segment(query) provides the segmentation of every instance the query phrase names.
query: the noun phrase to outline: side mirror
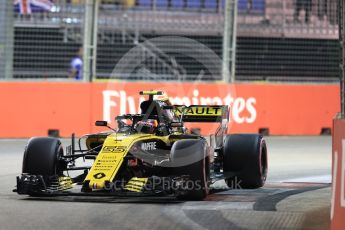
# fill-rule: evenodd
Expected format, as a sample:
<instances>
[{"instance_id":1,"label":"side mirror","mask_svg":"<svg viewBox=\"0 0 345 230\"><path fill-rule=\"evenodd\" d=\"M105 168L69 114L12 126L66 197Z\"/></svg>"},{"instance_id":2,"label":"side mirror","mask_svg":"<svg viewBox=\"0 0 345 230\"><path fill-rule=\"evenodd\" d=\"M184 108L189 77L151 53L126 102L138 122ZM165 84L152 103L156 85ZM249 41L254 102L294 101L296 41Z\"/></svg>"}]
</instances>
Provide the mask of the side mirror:
<instances>
[{"instance_id":1,"label":"side mirror","mask_svg":"<svg viewBox=\"0 0 345 230\"><path fill-rule=\"evenodd\" d=\"M107 127L108 125L107 121L96 121L95 124L97 126L103 126Z\"/></svg>"},{"instance_id":2,"label":"side mirror","mask_svg":"<svg viewBox=\"0 0 345 230\"><path fill-rule=\"evenodd\" d=\"M181 122L173 122L169 125L172 127L177 128L183 127L183 123Z\"/></svg>"}]
</instances>

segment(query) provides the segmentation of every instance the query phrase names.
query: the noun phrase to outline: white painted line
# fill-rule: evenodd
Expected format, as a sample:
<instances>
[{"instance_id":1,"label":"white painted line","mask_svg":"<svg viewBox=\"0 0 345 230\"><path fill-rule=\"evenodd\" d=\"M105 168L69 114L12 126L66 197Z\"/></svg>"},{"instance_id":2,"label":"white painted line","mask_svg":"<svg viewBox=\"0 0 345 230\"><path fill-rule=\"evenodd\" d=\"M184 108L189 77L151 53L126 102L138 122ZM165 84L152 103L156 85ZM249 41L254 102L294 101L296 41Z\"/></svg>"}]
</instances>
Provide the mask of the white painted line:
<instances>
[{"instance_id":1,"label":"white painted line","mask_svg":"<svg viewBox=\"0 0 345 230\"><path fill-rule=\"evenodd\" d=\"M0 142L16 142L27 141L30 139L28 138L23 138L21 139L0 139Z\"/></svg>"},{"instance_id":2,"label":"white painted line","mask_svg":"<svg viewBox=\"0 0 345 230\"><path fill-rule=\"evenodd\" d=\"M331 219L332 221L334 216L335 200L335 196L336 184L336 180L338 165L338 153L336 150L334 153L333 170L333 177L332 190L331 207L331 211L330 216L331 214Z\"/></svg>"},{"instance_id":3,"label":"white painted line","mask_svg":"<svg viewBox=\"0 0 345 230\"><path fill-rule=\"evenodd\" d=\"M281 181L280 181L281 183L288 182L295 182L302 183L300 182L309 183L331 183L332 181L332 175L330 174L326 174L328 175L322 175L306 177L302 177L289 179Z\"/></svg>"},{"instance_id":4,"label":"white painted line","mask_svg":"<svg viewBox=\"0 0 345 230\"><path fill-rule=\"evenodd\" d=\"M253 210L253 208L254 202L223 202L205 201L200 203L188 202L187 203L183 205L182 209L185 210Z\"/></svg>"}]
</instances>

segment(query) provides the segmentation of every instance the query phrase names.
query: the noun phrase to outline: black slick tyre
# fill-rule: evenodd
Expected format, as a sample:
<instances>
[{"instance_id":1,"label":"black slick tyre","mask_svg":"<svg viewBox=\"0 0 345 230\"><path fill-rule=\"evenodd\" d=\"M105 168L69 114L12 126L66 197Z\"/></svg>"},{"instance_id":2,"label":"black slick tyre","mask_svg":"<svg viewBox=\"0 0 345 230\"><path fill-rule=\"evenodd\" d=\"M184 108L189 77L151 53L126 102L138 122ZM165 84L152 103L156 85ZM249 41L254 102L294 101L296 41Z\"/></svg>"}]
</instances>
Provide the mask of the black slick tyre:
<instances>
[{"instance_id":1,"label":"black slick tyre","mask_svg":"<svg viewBox=\"0 0 345 230\"><path fill-rule=\"evenodd\" d=\"M235 189L243 188L246 189L253 189L261 187L264 185L267 177L267 148L266 143L262 136L257 134L234 134L226 136L224 143L223 150L223 170L226 176L227 172L228 173L233 175L225 179L228 187Z\"/></svg>"},{"instance_id":2,"label":"black slick tyre","mask_svg":"<svg viewBox=\"0 0 345 230\"><path fill-rule=\"evenodd\" d=\"M54 175L63 175L64 166L60 160L61 156L63 156L63 148L61 143L59 139L55 138L45 137L34 138L30 139L28 144L25 150L23 160L22 173L25 173L33 175L51 176Z\"/></svg>"}]
</instances>

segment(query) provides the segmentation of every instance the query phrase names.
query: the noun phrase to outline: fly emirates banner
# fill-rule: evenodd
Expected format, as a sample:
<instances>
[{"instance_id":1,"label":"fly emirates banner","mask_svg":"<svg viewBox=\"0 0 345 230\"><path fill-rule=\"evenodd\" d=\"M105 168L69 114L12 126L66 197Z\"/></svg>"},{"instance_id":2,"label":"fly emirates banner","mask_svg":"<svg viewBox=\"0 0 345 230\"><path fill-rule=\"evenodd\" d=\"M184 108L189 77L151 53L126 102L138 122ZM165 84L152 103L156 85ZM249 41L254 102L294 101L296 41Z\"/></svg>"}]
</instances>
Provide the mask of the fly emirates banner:
<instances>
[{"instance_id":1,"label":"fly emirates banner","mask_svg":"<svg viewBox=\"0 0 345 230\"><path fill-rule=\"evenodd\" d=\"M47 135L48 129L58 129L61 136L68 136L73 132L79 135L93 132L102 131L99 127L94 127L94 120L107 120L111 126L117 127L114 121L116 115L128 113L140 113L140 103L147 98L138 94L140 90L161 90L166 92L172 104L181 105L228 105L230 109L229 114L229 132L257 132L261 129L267 129L271 135L319 135L322 129L331 128L334 116L340 110L339 89L338 85L306 84L265 84L245 83L233 84L199 83L134 83L130 82L86 83L67 83L51 82L47 83L23 82L0 82L0 98L2 106L0 117L0 137L27 137L39 135ZM186 125L190 128L200 128L204 135L213 134L218 124L210 124L195 123Z\"/></svg>"}]
</instances>

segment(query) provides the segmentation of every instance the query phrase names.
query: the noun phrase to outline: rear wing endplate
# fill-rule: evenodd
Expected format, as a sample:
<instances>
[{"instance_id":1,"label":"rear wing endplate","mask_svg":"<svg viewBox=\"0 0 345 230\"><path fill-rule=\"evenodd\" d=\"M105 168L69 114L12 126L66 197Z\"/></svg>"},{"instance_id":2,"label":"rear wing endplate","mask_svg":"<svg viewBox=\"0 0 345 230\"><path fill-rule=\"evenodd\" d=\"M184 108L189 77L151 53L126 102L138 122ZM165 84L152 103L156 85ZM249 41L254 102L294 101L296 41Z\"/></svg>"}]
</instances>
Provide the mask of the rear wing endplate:
<instances>
[{"instance_id":1,"label":"rear wing endplate","mask_svg":"<svg viewBox=\"0 0 345 230\"><path fill-rule=\"evenodd\" d=\"M174 106L174 112L176 116L180 117L183 122L223 122L224 120L229 121L229 110L228 106L210 105L200 105L182 106L176 105L178 106Z\"/></svg>"}]
</instances>

